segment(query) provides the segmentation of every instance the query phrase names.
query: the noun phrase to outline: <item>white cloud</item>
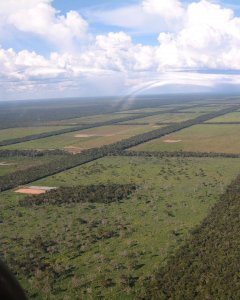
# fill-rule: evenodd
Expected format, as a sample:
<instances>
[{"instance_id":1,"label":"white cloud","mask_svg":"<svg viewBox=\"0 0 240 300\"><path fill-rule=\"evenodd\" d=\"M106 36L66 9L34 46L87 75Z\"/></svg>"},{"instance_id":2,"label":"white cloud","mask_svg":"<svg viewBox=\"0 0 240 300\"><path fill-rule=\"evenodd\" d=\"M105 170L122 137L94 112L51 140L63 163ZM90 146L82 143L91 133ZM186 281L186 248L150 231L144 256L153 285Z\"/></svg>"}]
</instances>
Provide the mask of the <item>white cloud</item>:
<instances>
[{"instance_id":1,"label":"white cloud","mask_svg":"<svg viewBox=\"0 0 240 300\"><path fill-rule=\"evenodd\" d=\"M130 34L122 30L118 32L110 32L106 34L100 34L88 40L88 24L77 12L71 11L61 16L52 5L51 0L18 0L17 5L13 5L14 0L10 0L0 3L0 19L7 31L13 27L20 32L26 32L37 35L58 46L59 50L44 57L36 52L25 50L17 52L12 49L0 49L0 77L3 90L28 92L39 91L41 85L45 90L58 91L77 91L81 94L88 92L98 94L108 94L127 93L133 85L139 91L151 88L166 86L174 84L212 87L221 83L232 84L240 84L240 75L221 75L199 74L194 70L205 70L240 69L240 18L235 16L233 10L224 8L207 0L203 0L183 6L179 0L145 0L136 5L114 10L112 17L109 12L98 12L98 18L105 22L115 23L125 27L140 29L145 26L150 32L153 28L159 33L158 44L154 46L142 44L136 44ZM74 46L85 42L85 46L80 48ZM192 72L183 72L187 69Z\"/></svg>"},{"instance_id":2,"label":"white cloud","mask_svg":"<svg viewBox=\"0 0 240 300\"><path fill-rule=\"evenodd\" d=\"M156 0L144 0L142 3L143 11L149 14L154 15L158 15L158 16L163 18L166 20L172 20L176 19L181 18L184 16L184 10L180 1L176 0L160 0L162 1Z\"/></svg>"},{"instance_id":3,"label":"white cloud","mask_svg":"<svg viewBox=\"0 0 240 300\"><path fill-rule=\"evenodd\" d=\"M19 0L17 1L12 0L0 3L0 24L6 27L14 27L16 30L28 33L32 33L39 36L62 49L73 49L74 41L84 39L87 37L88 29L88 23L82 18L78 12L74 11L70 11L65 15L60 15L56 9L52 5L50 0Z\"/></svg>"}]
</instances>

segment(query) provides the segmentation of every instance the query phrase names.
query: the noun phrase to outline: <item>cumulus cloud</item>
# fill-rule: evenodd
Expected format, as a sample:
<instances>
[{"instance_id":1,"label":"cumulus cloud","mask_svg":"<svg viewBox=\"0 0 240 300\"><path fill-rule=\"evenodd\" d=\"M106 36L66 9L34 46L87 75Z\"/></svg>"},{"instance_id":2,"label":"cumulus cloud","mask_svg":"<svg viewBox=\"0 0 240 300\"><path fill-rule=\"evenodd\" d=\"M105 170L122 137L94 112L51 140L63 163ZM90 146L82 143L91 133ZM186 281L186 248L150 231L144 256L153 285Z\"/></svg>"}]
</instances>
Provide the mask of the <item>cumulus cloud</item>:
<instances>
[{"instance_id":1,"label":"cumulus cloud","mask_svg":"<svg viewBox=\"0 0 240 300\"><path fill-rule=\"evenodd\" d=\"M57 12L50 0L18 0L15 6L15 0L0 2L0 21L5 31L9 30L13 27L20 32L35 34L58 46L56 51L44 56L36 51L6 49L0 48L0 78L3 90L31 92L38 90L40 86L53 91L78 91L78 95L86 93L88 88L90 93L101 94L107 94L128 93L132 86L140 92L148 88L168 86L172 84L212 87L223 83L236 85L240 83L239 75L224 75L202 74L208 70L240 70L240 18L236 17L233 10L206 0L202 0L183 5L180 0L144 0L137 5L129 6L113 10L110 18L110 12L97 12L98 21L118 25L122 27L119 31L95 35L88 39L89 31L87 23L77 11L70 11L64 15ZM145 26L151 32L152 28L158 32L158 43L154 46L141 43L134 43L133 36L123 28L141 29ZM82 49L74 46L84 43ZM79 51L72 51L75 47Z\"/></svg>"},{"instance_id":2,"label":"cumulus cloud","mask_svg":"<svg viewBox=\"0 0 240 300\"><path fill-rule=\"evenodd\" d=\"M69 11L65 16L58 13L58 12L52 5L50 0L18 0L17 3L13 0L1 1L0 6L0 24L9 30L13 27L17 30L23 32L32 33L46 39L51 43L57 46L61 49L72 48L75 40L79 41L82 39L86 38L88 31L88 23L82 18L78 12L74 11Z\"/></svg>"}]
</instances>

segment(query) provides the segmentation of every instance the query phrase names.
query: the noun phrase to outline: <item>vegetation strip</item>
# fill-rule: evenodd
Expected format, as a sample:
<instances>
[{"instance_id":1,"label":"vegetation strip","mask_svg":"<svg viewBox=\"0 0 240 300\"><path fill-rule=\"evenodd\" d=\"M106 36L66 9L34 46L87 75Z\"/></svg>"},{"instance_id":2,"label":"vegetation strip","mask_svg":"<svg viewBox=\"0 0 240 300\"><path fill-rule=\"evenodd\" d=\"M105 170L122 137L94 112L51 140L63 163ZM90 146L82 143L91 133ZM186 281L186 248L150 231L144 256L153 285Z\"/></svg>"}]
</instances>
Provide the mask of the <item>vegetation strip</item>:
<instances>
[{"instance_id":1,"label":"vegetation strip","mask_svg":"<svg viewBox=\"0 0 240 300\"><path fill-rule=\"evenodd\" d=\"M175 113L179 110L185 108L183 107L180 107L176 109L176 108L169 110L168 110L161 112L161 111L145 113L140 115L129 116L122 118L115 119L107 121L93 123L93 124L80 125L76 126L53 131L30 135L23 137L11 139L4 140L0 142L0 147L21 143L33 140L41 139L53 136L61 135L67 133L93 128L97 127L104 126L114 125L122 122L129 121L146 117L157 115L163 113Z\"/></svg>"},{"instance_id":2,"label":"vegetation strip","mask_svg":"<svg viewBox=\"0 0 240 300\"><path fill-rule=\"evenodd\" d=\"M183 151L175 152L170 152L164 151L164 152L144 151L131 151L127 150L129 151L121 151L108 154L111 156L117 156L138 157L154 157L158 158L167 157L196 157L196 158L200 157L207 158L205 157L212 158L216 158L220 157L227 158L240 158L240 154L229 153L225 153L205 152L187 152Z\"/></svg>"},{"instance_id":3,"label":"vegetation strip","mask_svg":"<svg viewBox=\"0 0 240 300\"><path fill-rule=\"evenodd\" d=\"M20 205L25 206L29 206L40 205L44 204L59 205L69 203L81 203L85 202L94 203L106 203L117 202L129 197L136 189L136 186L132 184L121 185L117 184L110 184L108 185L95 185L85 186L65 187L61 187L56 190L51 190L45 194L34 196L28 196L20 201Z\"/></svg>"},{"instance_id":4,"label":"vegetation strip","mask_svg":"<svg viewBox=\"0 0 240 300\"><path fill-rule=\"evenodd\" d=\"M98 148L89 149L84 151L80 154L68 156L64 159L59 159L43 165L36 167L32 167L27 170L21 171L17 171L8 175L0 177L0 191L8 190L16 187L19 185L27 184L39 179L41 179L61 172L89 162L103 157L112 153L118 152L135 146L148 141L159 138L163 136L197 124L199 124L215 117L223 115L233 111L240 108L238 107L231 107L216 112L207 114L190 120L166 127L158 129L145 133L105 146Z\"/></svg>"},{"instance_id":5,"label":"vegetation strip","mask_svg":"<svg viewBox=\"0 0 240 300\"><path fill-rule=\"evenodd\" d=\"M7 150L0 150L0 157L39 157L51 155L64 155L66 156L71 154L67 152L62 150L57 149L55 150L16 150L9 150L5 149Z\"/></svg>"},{"instance_id":6,"label":"vegetation strip","mask_svg":"<svg viewBox=\"0 0 240 300\"><path fill-rule=\"evenodd\" d=\"M240 245L240 203L239 199L240 195L240 174L230 185L202 224L193 231L191 236L184 246L179 249L175 255L170 258L167 264L159 270L147 284L146 293L143 297L145 299L184 299L188 300L193 299L240 299L239 277Z\"/></svg>"}]
</instances>

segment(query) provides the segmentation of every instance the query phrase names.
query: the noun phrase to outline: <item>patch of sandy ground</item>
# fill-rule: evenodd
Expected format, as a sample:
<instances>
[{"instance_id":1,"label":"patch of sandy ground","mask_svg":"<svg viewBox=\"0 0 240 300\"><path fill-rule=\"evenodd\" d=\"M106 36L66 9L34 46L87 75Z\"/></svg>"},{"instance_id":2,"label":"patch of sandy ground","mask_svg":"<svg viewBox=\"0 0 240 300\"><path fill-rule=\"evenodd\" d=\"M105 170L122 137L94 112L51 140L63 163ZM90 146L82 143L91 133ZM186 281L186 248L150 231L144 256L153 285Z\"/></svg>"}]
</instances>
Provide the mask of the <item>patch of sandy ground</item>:
<instances>
[{"instance_id":1,"label":"patch of sandy ground","mask_svg":"<svg viewBox=\"0 0 240 300\"><path fill-rule=\"evenodd\" d=\"M46 192L45 190L39 189L23 188L19 188L21 189L15 190L16 193L27 194L34 195L45 194Z\"/></svg>"},{"instance_id":2,"label":"patch of sandy ground","mask_svg":"<svg viewBox=\"0 0 240 300\"><path fill-rule=\"evenodd\" d=\"M181 140L167 139L162 142L167 143L178 143L182 141L183 140Z\"/></svg>"}]
</instances>

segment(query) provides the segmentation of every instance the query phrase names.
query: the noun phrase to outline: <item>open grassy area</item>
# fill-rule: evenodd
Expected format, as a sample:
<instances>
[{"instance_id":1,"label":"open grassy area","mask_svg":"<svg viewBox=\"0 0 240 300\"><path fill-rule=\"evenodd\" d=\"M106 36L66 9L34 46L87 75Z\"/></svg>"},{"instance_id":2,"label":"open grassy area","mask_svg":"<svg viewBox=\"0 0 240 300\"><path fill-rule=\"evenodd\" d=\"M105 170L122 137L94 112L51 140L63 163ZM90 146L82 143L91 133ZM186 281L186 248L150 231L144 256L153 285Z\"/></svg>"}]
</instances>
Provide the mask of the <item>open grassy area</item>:
<instances>
[{"instance_id":1,"label":"open grassy area","mask_svg":"<svg viewBox=\"0 0 240 300\"><path fill-rule=\"evenodd\" d=\"M240 125L236 124L232 125L227 124L225 125L216 125L210 124L208 125L196 125L186 129L180 131L149 142L145 143L133 148L132 150L141 151L184 151L207 152L230 153L240 153L240 142L239 135Z\"/></svg>"},{"instance_id":2,"label":"open grassy area","mask_svg":"<svg viewBox=\"0 0 240 300\"><path fill-rule=\"evenodd\" d=\"M9 192L1 193L0 214L0 254L10 265L12 269L17 270L18 277L31 298L38 299L95 299L102 296L108 299L133 299L136 291L142 289L142 280L153 272L172 253L185 241L190 229L197 225L207 214L226 186L239 172L238 159L222 159L198 158L190 159L174 158L170 159L114 157L108 157L31 184L54 186L85 185L103 183L134 183L138 184L138 190L129 198L120 203L102 204L90 204L86 203L55 206L41 206L33 208L18 207L18 200L24 196ZM45 264L46 268L40 268Z\"/></svg>"},{"instance_id":3,"label":"open grassy area","mask_svg":"<svg viewBox=\"0 0 240 300\"><path fill-rule=\"evenodd\" d=\"M208 121L208 123L215 122L240 122L240 112L235 112L231 113L224 115L220 117L214 118Z\"/></svg>"},{"instance_id":4,"label":"open grassy area","mask_svg":"<svg viewBox=\"0 0 240 300\"><path fill-rule=\"evenodd\" d=\"M58 121L50 122L47 124L58 125L62 125L73 126L79 124L95 124L93 123L108 121L117 119L121 118L125 118L132 115L134 115L130 113L132 112L124 113L118 112L120 113L107 114L90 116L77 118L70 119ZM141 112L144 113L144 112L145 111Z\"/></svg>"},{"instance_id":5,"label":"open grassy area","mask_svg":"<svg viewBox=\"0 0 240 300\"><path fill-rule=\"evenodd\" d=\"M82 149L97 147L115 142L135 135L153 130L155 127L148 125L138 126L130 125L132 126L122 125L113 125L109 126L103 126L69 133L31 141L8 146L2 148L9 149L64 149L66 147L76 147ZM160 128L160 126L157 127Z\"/></svg>"},{"instance_id":6,"label":"open grassy area","mask_svg":"<svg viewBox=\"0 0 240 300\"><path fill-rule=\"evenodd\" d=\"M46 163L54 159L58 159L60 157L58 156L46 156L42 157L0 157L0 176L3 176L19 170L24 170L32 166L36 166L41 164Z\"/></svg>"},{"instance_id":7,"label":"open grassy area","mask_svg":"<svg viewBox=\"0 0 240 300\"><path fill-rule=\"evenodd\" d=\"M43 133L53 131L63 129L67 127L61 126L40 126L38 127L29 127L13 128L0 130L0 141L4 140L17 138L24 137L30 135Z\"/></svg>"},{"instance_id":8,"label":"open grassy area","mask_svg":"<svg viewBox=\"0 0 240 300\"><path fill-rule=\"evenodd\" d=\"M162 114L146 117L130 121L124 122L125 123L129 124L134 123L132 124L142 123L146 123L155 124L159 122L162 123L173 123L182 122L191 119L195 118L201 115L201 113L166 113Z\"/></svg>"}]
</instances>

